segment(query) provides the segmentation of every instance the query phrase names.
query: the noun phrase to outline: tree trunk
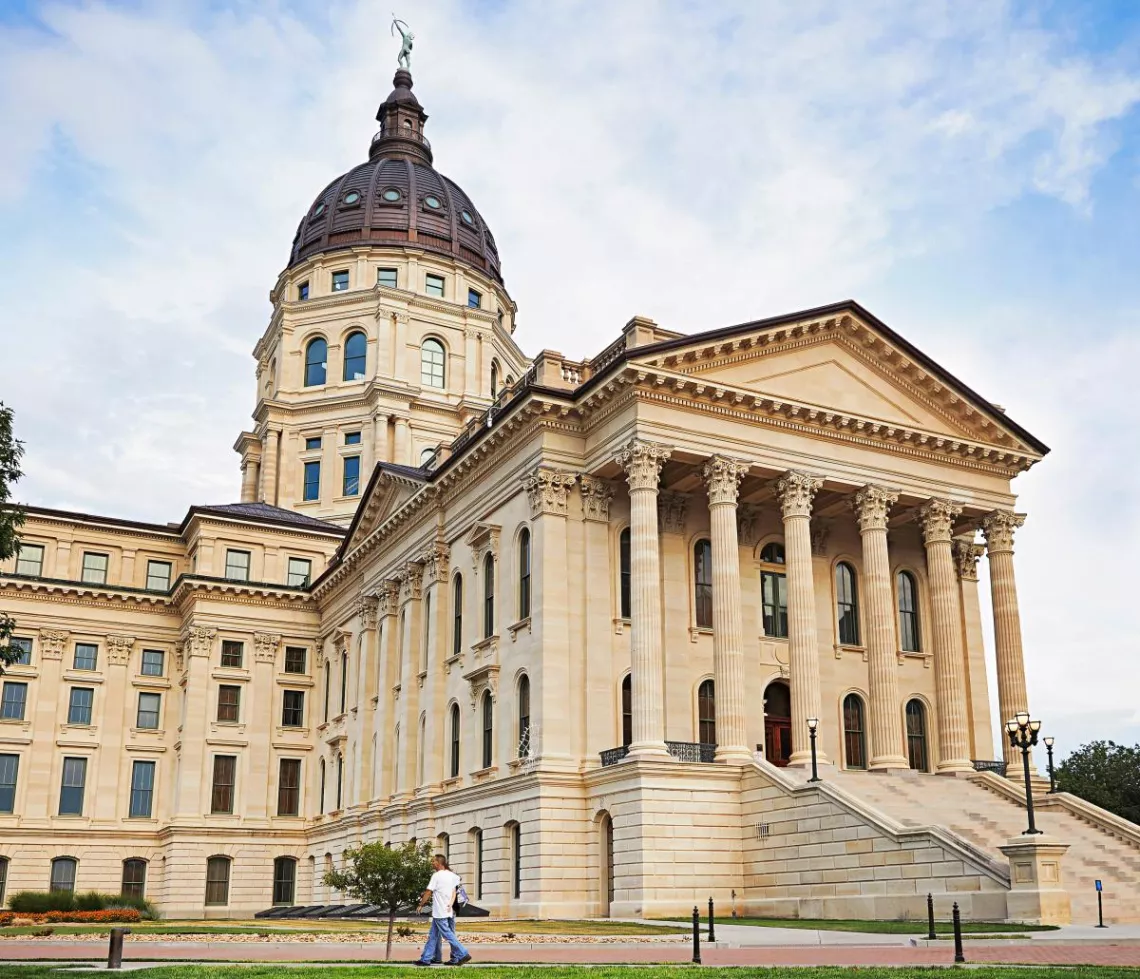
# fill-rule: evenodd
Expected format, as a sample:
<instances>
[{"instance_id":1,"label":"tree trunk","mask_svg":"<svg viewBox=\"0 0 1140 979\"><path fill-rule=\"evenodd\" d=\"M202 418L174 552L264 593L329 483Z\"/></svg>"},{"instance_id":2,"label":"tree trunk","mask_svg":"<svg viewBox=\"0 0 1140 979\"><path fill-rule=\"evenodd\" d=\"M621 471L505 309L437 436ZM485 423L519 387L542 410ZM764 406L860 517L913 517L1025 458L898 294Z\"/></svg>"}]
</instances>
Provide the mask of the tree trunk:
<instances>
[{"instance_id":1,"label":"tree trunk","mask_svg":"<svg viewBox=\"0 0 1140 979\"><path fill-rule=\"evenodd\" d=\"M396 908L390 908L387 934L386 957L386 961L391 961L391 956L394 925L396 915Z\"/></svg>"}]
</instances>

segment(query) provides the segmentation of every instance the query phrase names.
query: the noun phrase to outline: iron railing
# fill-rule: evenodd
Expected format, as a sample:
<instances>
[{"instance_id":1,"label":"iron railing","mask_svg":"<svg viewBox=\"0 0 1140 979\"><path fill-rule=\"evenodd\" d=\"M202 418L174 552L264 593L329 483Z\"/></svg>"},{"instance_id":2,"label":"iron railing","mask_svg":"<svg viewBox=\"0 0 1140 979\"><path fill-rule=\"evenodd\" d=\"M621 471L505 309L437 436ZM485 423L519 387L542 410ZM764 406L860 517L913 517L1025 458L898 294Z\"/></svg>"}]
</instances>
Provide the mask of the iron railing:
<instances>
[{"instance_id":1,"label":"iron railing","mask_svg":"<svg viewBox=\"0 0 1140 979\"><path fill-rule=\"evenodd\" d=\"M426 136L409 127L392 130L383 128L375 134L371 141L373 145L382 139L391 138L401 138L420 143L430 150L430 143Z\"/></svg>"},{"instance_id":2,"label":"iron railing","mask_svg":"<svg viewBox=\"0 0 1140 979\"><path fill-rule=\"evenodd\" d=\"M686 762L713 763L715 756L716 744L706 743L692 743L667 741L666 746L670 755L678 760Z\"/></svg>"},{"instance_id":3,"label":"iron railing","mask_svg":"<svg viewBox=\"0 0 1140 979\"><path fill-rule=\"evenodd\" d=\"M1000 776L1005 777L1007 772L1007 767L1005 761L989 760L974 760L973 763L974 770L980 772L991 772Z\"/></svg>"},{"instance_id":4,"label":"iron railing","mask_svg":"<svg viewBox=\"0 0 1140 979\"><path fill-rule=\"evenodd\" d=\"M629 751L628 746L622 746L602 751L600 754L602 767L607 767L617 764L629 755Z\"/></svg>"}]
</instances>

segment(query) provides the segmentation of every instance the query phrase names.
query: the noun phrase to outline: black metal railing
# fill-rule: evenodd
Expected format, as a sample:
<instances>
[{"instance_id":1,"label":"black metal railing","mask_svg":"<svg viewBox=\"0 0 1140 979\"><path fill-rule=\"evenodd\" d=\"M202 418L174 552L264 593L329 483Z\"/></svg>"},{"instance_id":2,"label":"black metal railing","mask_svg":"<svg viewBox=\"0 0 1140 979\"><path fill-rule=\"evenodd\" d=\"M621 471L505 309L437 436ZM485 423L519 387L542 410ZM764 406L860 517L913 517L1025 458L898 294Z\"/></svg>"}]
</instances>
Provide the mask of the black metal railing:
<instances>
[{"instance_id":1,"label":"black metal railing","mask_svg":"<svg viewBox=\"0 0 1140 979\"><path fill-rule=\"evenodd\" d=\"M991 760L973 760L973 766L975 771L982 772L992 772L1000 776L1005 777L1007 767L1005 761Z\"/></svg>"},{"instance_id":2,"label":"black metal railing","mask_svg":"<svg viewBox=\"0 0 1140 979\"><path fill-rule=\"evenodd\" d=\"M600 754L602 767L606 767L617 764L629 755L629 746L621 746L602 751Z\"/></svg>"},{"instance_id":3,"label":"black metal railing","mask_svg":"<svg viewBox=\"0 0 1140 979\"><path fill-rule=\"evenodd\" d=\"M391 138L401 138L422 144L430 150L430 143L426 136L419 132L409 127L404 128L388 129L382 129L373 136L372 141L373 145L382 139Z\"/></svg>"},{"instance_id":4,"label":"black metal railing","mask_svg":"<svg viewBox=\"0 0 1140 979\"><path fill-rule=\"evenodd\" d=\"M671 756L681 761L699 763L713 763L715 756L716 744L706 743L694 743L666 741L666 747Z\"/></svg>"}]
</instances>

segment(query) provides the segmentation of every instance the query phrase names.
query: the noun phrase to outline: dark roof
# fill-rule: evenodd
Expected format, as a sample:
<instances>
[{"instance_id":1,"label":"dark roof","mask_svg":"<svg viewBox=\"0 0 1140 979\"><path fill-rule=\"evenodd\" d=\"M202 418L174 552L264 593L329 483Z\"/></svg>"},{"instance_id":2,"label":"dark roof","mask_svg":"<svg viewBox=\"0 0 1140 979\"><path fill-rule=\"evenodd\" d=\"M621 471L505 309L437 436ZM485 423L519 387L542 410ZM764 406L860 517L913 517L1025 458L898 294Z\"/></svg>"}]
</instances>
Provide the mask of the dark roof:
<instances>
[{"instance_id":1,"label":"dark roof","mask_svg":"<svg viewBox=\"0 0 1140 979\"><path fill-rule=\"evenodd\" d=\"M21 505L21 509L29 514L64 520L85 522L136 529L176 536L180 533L180 526L176 523L162 524L104 516L32 505Z\"/></svg>"},{"instance_id":2,"label":"dark roof","mask_svg":"<svg viewBox=\"0 0 1140 979\"><path fill-rule=\"evenodd\" d=\"M237 519L304 527L315 530L342 535L346 533L345 528L336 524L262 502L241 502L229 504L193 506L188 513L183 525L195 514L213 515Z\"/></svg>"}]
</instances>

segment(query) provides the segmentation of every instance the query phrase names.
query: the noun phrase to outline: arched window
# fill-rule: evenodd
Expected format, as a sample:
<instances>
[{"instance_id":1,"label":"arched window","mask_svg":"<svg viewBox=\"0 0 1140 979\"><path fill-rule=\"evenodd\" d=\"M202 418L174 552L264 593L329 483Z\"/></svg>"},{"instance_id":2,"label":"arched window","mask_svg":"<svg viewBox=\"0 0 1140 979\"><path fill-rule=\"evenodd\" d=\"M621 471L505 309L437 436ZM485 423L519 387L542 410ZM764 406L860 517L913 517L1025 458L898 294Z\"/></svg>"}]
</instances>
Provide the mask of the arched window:
<instances>
[{"instance_id":1,"label":"arched window","mask_svg":"<svg viewBox=\"0 0 1140 979\"><path fill-rule=\"evenodd\" d=\"M324 676L323 720L327 721L329 717L330 689L331 687L331 665L330 661L326 659L323 670Z\"/></svg>"},{"instance_id":2,"label":"arched window","mask_svg":"<svg viewBox=\"0 0 1140 979\"><path fill-rule=\"evenodd\" d=\"M462 647L463 605L463 583L461 574L456 574L453 583L453 622L452 655L456 656L460 655Z\"/></svg>"},{"instance_id":3,"label":"arched window","mask_svg":"<svg viewBox=\"0 0 1140 979\"><path fill-rule=\"evenodd\" d=\"M50 891L55 892L59 891L74 892L75 888L77 865L77 859L69 857L57 857L51 861Z\"/></svg>"},{"instance_id":4,"label":"arched window","mask_svg":"<svg viewBox=\"0 0 1140 979\"><path fill-rule=\"evenodd\" d=\"M432 595L429 591L423 598L423 608L424 628L423 647L421 652L420 673L426 673L429 665L429 656L431 640L431 623Z\"/></svg>"},{"instance_id":5,"label":"arched window","mask_svg":"<svg viewBox=\"0 0 1140 979\"><path fill-rule=\"evenodd\" d=\"M518 685L518 754L520 758L529 756L531 749L530 737L531 731L530 708L530 684L528 676L524 674L520 679Z\"/></svg>"},{"instance_id":6,"label":"arched window","mask_svg":"<svg viewBox=\"0 0 1140 979\"><path fill-rule=\"evenodd\" d=\"M628 747L632 742L632 674L627 674L623 679L621 687L622 735L622 747Z\"/></svg>"},{"instance_id":7,"label":"arched window","mask_svg":"<svg viewBox=\"0 0 1140 979\"><path fill-rule=\"evenodd\" d=\"M342 652L340 659L340 713L344 715L347 705L348 660L346 652Z\"/></svg>"},{"instance_id":8,"label":"arched window","mask_svg":"<svg viewBox=\"0 0 1140 979\"><path fill-rule=\"evenodd\" d=\"M493 702L490 691L484 691L482 699L482 769L490 768L493 762Z\"/></svg>"},{"instance_id":9,"label":"arched window","mask_svg":"<svg viewBox=\"0 0 1140 979\"><path fill-rule=\"evenodd\" d=\"M628 620L631 616L631 531L628 526L620 532L619 539L619 585L620 617Z\"/></svg>"},{"instance_id":10,"label":"arched window","mask_svg":"<svg viewBox=\"0 0 1140 979\"><path fill-rule=\"evenodd\" d=\"M448 832L443 832L437 835L436 844L436 852L441 853L450 864L450 838Z\"/></svg>"},{"instance_id":11,"label":"arched window","mask_svg":"<svg viewBox=\"0 0 1140 979\"><path fill-rule=\"evenodd\" d=\"M493 554L489 553L485 557L483 562L484 620L484 638L490 638L494 633L494 583L495 563Z\"/></svg>"},{"instance_id":12,"label":"arched window","mask_svg":"<svg viewBox=\"0 0 1140 979\"><path fill-rule=\"evenodd\" d=\"M845 645L859 645L858 609L855 571L846 561L836 565L835 580L838 623L838 635L839 643Z\"/></svg>"},{"instance_id":13,"label":"arched window","mask_svg":"<svg viewBox=\"0 0 1140 979\"><path fill-rule=\"evenodd\" d=\"M326 766L326 761L322 758L319 762L319 814L323 815L325 811Z\"/></svg>"},{"instance_id":14,"label":"arched window","mask_svg":"<svg viewBox=\"0 0 1140 979\"><path fill-rule=\"evenodd\" d=\"M120 892L123 896L141 899L145 897L145 891L147 862L140 858L129 858L123 861Z\"/></svg>"},{"instance_id":15,"label":"arched window","mask_svg":"<svg viewBox=\"0 0 1140 979\"><path fill-rule=\"evenodd\" d=\"M516 822L510 826L510 838L512 862L512 892L514 899L521 898L521 829L520 824Z\"/></svg>"},{"instance_id":16,"label":"arched window","mask_svg":"<svg viewBox=\"0 0 1140 979\"><path fill-rule=\"evenodd\" d=\"M460 734L461 712L458 704L453 704L450 710L450 744L449 777L454 778L459 777L460 765Z\"/></svg>"},{"instance_id":17,"label":"arched window","mask_svg":"<svg viewBox=\"0 0 1140 979\"><path fill-rule=\"evenodd\" d=\"M698 739L701 744L716 745L716 713L714 680L706 679L700 685L698 689Z\"/></svg>"},{"instance_id":18,"label":"arched window","mask_svg":"<svg viewBox=\"0 0 1140 979\"><path fill-rule=\"evenodd\" d=\"M421 714L418 727L416 786L424 785L425 779L425 753L426 731L426 714Z\"/></svg>"},{"instance_id":19,"label":"arched window","mask_svg":"<svg viewBox=\"0 0 1140 979\"><path fill-rule=\"evenodd\" d=\"M912 699L906 704L905 713L909 768L925 772L929 770L929 764L927 744L926 712L924 703L917 699Z\"/></svg>"},{"instance_id":20,"label":"arched window","mask_svg":"<svg viewBox=\"0 0 1140 979\"><path fill-rule=\"evenodd\" d=\"M420 466L421 468L429 466L436 454L436 449L429 447L422 450L420 456Z\"/></svg>"},{"instance_id":21,"label":"arched window","mask_svg":"<svg viewBox=\"0 0 1140 979\"><path fill-rule=\"evenodd\" d=\"M499 367L497 361L492 361L490 379L490 394L493 400L497 394L499 385Z\"/></svg>"},{"instance_id":22,"label":"arched window","mask_svg":"<svg viewBox=\"0 0 1140 979\"><path fill-rule=\"evenodd\" d=\"M865 714L863 701L857 694L847 694L843 702L843 714L846 767L850 769L866 769Z\"/></svg>"},{"instance_id":23,"label":"arched window","mask_svg":"<svg viewBox=\"0 0 1140 979\"><path fill-rule=\"evenodd\" d=\"M350 381L362 379L366 376L366 363L367 339L365 333L357 331L350 334L345 341L344 350L344 361L343 380Z\"/></svg>"},{"instance_id":24,"label":"arched window","mask_svg":"<svg viewBox=\"0 0 1140 979\"><path fill-rule=\"evenodd\" d=\"M531 602L531 538L529 529L524 528L518 538L518 568L519 572L518 615L519 621L530 617Z\"/></svg>"},{"instance_id":25,"label":"arched window","mask_svg":"<svg viewBox=\"0 0 1140 979\"><path fill-rule=\"evenodd\" d=\"M305 377L304 382L305 386L318 386L326 384L327 368L327 343L325 339L318 337L310 341L306 347L305 364Z\"/></svg>"},{"instance_id":26,"label":"arched window","mask_svg":"<svg viewBox=\"0 0 1140 979\"><path fill-rule=\"evenodd\" d=\"M274 859L273 894L272 902L274 906L292 906L295 902L296 872L297 861L290 857L279 857Z\"/></svg>"},{"instance_id":27,"label":"arched window","mask_svg":"<svg viewBox=\"0 0 1140 979\"><path fill-rule=\"evenodd\" d=\"M897 577L897 582L900 642L902 651L917 652L921 651L921 642L919 628L919 617L917 597L917 585L913 574L908 571L900 571Z\"/></svg>"},{"instance_id":28,"label":"arched window","mask_svg":"<svg viewBox=\"0 0 1140 979\"><path fill-rule=\"evenodd\" d=\"M338 753L337 758L336 783L336 810L341 810L343 805L343 781L344 765L343 754Z\"/></svg>"},{"instance_id":29,"label":"arched window","mask_svg":"<svg viewBox=\"0 0 1140 979\"><path fill-rule=\"evenodd\" d=\"M392 766L392 793L396 792L399 788L400 784L400 725L397 724L394 731L393 743Z\"/></svg>"},{"instance_id":30,"label":"arched window","mask_svg":"<svg viewBox=\"0 0 1140 979\"><path fill-rule=\"evenodd\" d=\"M694 547L694 592L696 623L698 628L713 628L712 602L711 542L705 539L697 541Z\"/></svg>"},{"instance_id":31,"label":"arched window","mask_svg":"<svg viewBox=\"0 0 1140 979\"><path fill-rule=\"evenodd\" d=\"M0 907L2 907L5 900L6 888L9 865L9 859L6 857L0 857Z\"/></svg>"},{"instance_id":32,"label":"arched window","mask_svg":"<svg viewBox=\"0 0 1140 979\"><path fill-rule=\"evenodd\" d=\"M421 348L421 382L423 386L439 389L445 388L445 352L442 343L433 338L428 338L423 341Z\"/></svg>"},{"instance_id":33,"label":"arched window","mask_svg":"<svg viewBox=\"0 0 1140 979\"><path fill-rule=\"evenodd\" d=\"M788 611L784 545L778 542L769 542L760 550L763 627L765 636L777 638L788 638Z\"/></svg>"},{"instance_id":34,"label":"arched window","mask_svg":"<svg viewBox=\"0 0 1140 979\"><path fill-rule=\"evenodd\" d=\"M213 906L224 906L228 904L228 896L230 880L231 858L224 856L214 856L207 859L205 904Z\"/></svg>"},{"instance_id":35,"label":"arched window","mask_svg":"<svg viewBox=\"0 0 1140 979\"><path fill-rule=\"evenodd\" d=\"M481 828L474 828L470 831L473 854L473 868L474 898L481 899L483 895L483 834Z\"/></svg>"}]
</instances>

